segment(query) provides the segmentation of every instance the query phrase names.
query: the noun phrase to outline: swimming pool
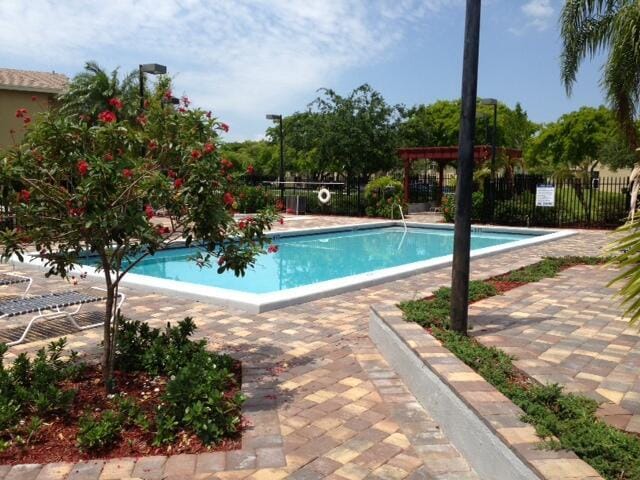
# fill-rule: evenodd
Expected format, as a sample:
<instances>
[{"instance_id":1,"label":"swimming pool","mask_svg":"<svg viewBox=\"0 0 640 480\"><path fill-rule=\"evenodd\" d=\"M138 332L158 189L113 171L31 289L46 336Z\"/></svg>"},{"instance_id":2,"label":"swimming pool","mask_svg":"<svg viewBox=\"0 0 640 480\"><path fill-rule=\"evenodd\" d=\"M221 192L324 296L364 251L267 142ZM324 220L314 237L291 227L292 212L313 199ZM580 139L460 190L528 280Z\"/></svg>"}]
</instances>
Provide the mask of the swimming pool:
<instances>
[{"instance_id":1,"label":"swimming pool","mask_svg":"<svg viewBox=\"0 0 640 480\"><path fill-rule=\"evenodd\" d=\"M132 269L131 273L165 279L258 294L269 293L422 261L451 254L453 246L453 230L411 227L405 232L402 226L390 226L357 230L343 230L316 234L301 233L290 236L276 236L272 242L279 247L277 253L260 255L254 266L248 269L244 277L236 277L231 271L219 275L214 268L201 268L189 259L198 254L198 248L178 248L164 251L143 260ZM534 237L530 234L490 232L475 232L472 236L472 249L484 248Z\"/></svg>"},{"instance_id":2,"label":"swimming pool","mask_svg":"<svg viewBox=\"0 0 640 480\"><path fill-rule=\"evenodd\" d=\"M434 224L409 224L406 233L400 222L388 221L371 224L305 229L271 234L272 240L279 248L278 253L261 255L244 277L235 277L231 271L218 275L214 268L201 269L188 258L196 254L196 249L178 248L163 251L140 262L123 280L123 285L131 285L239 308L254 313L262 312L408 276L451 264L453 240L452 225ZM474 227L472 231L472 258L478 257L567 236L575 232L501 227ZM102 275L90 267L95 262L88 260L83 268L88 275Z\"/></svg>"}]
</instances>

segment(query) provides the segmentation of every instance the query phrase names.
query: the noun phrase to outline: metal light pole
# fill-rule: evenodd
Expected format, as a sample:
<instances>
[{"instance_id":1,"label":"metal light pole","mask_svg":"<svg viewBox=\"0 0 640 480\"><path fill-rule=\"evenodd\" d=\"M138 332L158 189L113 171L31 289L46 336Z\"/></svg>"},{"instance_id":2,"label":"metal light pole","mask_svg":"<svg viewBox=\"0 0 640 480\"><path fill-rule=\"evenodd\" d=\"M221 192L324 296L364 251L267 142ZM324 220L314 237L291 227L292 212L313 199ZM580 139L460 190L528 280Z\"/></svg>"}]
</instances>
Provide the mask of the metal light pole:
<instances>
[{"instance_id":1,"label":"metal light pole","mask_svg":"<svg viewBox=\"0 0 640 480\"><path fill-rule=\"evenodd\" d=\"M494 214L495 192L496 157L497 147L497 119L498 103L497 99L491 98L485 98L480 101L484 105L493 105L493 121L492 144L491 174L490 179L490 193L491 219L493 221Z\"/></svg>"},{"instance_id":2,"label":"metal light pole","mask_svg":"<svg viewBox=\"0 0 640 480\"><path fill-rule=\"evenodd\" d=\"M140 111L142 112L144 109L144 74L147 73L156 75L161 74L166 74L167 70L166 66L158 64L139 64L139 83Z\"/></svg>"},{"instance_id":3,"label":"metal light pole","mask_svg":"<svg viewBox=\"0 0 640 480\"><path fill-rule=\"evenodd\" d=\"M284 138L283 123L283 119L282 115L274 114L267 114L266 119L275 121L279 121L280 137L280 168L279 175L280 195L280 199L282 203L284 200Z\"/></svg>"},{"instance_id":4,"label":"metal light pole","mask_svg":"<svg viewBox=\"0 0 640 480\"><path fill-rule=\"evenodd\" d=\"M451 328L456 331L466 335L468 324L468 298L469 284L472 182L474 162L474 147L479 47L481 4L481 0L466 0L466 12L461 103L462 109L459 142L459 154L457 174L455 225L452 271L451 316Z\"/></svg>"}]
</instances>

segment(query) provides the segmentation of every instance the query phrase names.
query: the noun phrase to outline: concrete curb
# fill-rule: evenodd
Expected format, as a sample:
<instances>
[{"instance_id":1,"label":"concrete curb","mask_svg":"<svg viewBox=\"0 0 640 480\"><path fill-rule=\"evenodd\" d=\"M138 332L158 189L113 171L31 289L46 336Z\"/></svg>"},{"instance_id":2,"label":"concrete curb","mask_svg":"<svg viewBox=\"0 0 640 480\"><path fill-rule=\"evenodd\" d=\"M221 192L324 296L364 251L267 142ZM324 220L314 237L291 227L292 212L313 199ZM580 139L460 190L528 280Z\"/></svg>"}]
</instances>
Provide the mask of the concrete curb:
<instances>
[{"instance_id":1,"label":"concrete curb","mask_svg":"<svg viewBox=\"0 0 640 480\"><path fill-rule=\"evenodd\" d=\"M369 328L370 337L387 361L404 381L419 402L426 408L440 425L452 443L463 455L482 479L519 480L601 479L597 472L571 452L542 450L533 427L520 421L523 412L482 378L453 355L419 325L405 322L399 309L394 306L382 306L371 309Z\"/></svg>"}]
</instances>

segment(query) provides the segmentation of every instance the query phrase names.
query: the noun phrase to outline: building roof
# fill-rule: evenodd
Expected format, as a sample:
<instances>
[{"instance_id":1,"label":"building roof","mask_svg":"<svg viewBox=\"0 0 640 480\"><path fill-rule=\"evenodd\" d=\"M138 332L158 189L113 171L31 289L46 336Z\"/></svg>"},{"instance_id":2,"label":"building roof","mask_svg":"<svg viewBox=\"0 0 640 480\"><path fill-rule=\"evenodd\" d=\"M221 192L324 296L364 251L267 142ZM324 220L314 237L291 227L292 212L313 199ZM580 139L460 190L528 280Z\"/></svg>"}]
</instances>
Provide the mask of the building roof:
<instances>
[{"instance_id":1,"label":"building roof","mask_svg":"<svg viewBox=\"0 0 640 480\"><path fill-rule=\"evenodd\" d=\"M48 93L60 93L67 87L69 80L66 75L53 72L44 72L20 70L4 68L0 68L0 90L9 90L26 91Z\"/></svg>"}]
</instances>

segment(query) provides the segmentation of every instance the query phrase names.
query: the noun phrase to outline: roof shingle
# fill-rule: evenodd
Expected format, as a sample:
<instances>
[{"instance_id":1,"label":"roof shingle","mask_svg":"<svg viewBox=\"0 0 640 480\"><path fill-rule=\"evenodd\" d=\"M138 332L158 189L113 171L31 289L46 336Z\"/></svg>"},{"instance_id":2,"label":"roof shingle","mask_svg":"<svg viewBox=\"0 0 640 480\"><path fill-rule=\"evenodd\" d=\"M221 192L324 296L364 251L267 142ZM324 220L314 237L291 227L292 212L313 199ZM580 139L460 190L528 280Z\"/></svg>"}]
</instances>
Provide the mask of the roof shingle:
<instances>
[{"instance_id":1,"label":"roof shingle","mask_svg":"<svg viewBox=\"0 0 640 480\"><path fill-rule=\"evenodd\" d=\"M5 90L16 90L51 93L60 93L67 87L69 80L67 76L62 74L56 73L20 70L4 68L0 68L0 89Z\"/></svg>"}]
</instances>

